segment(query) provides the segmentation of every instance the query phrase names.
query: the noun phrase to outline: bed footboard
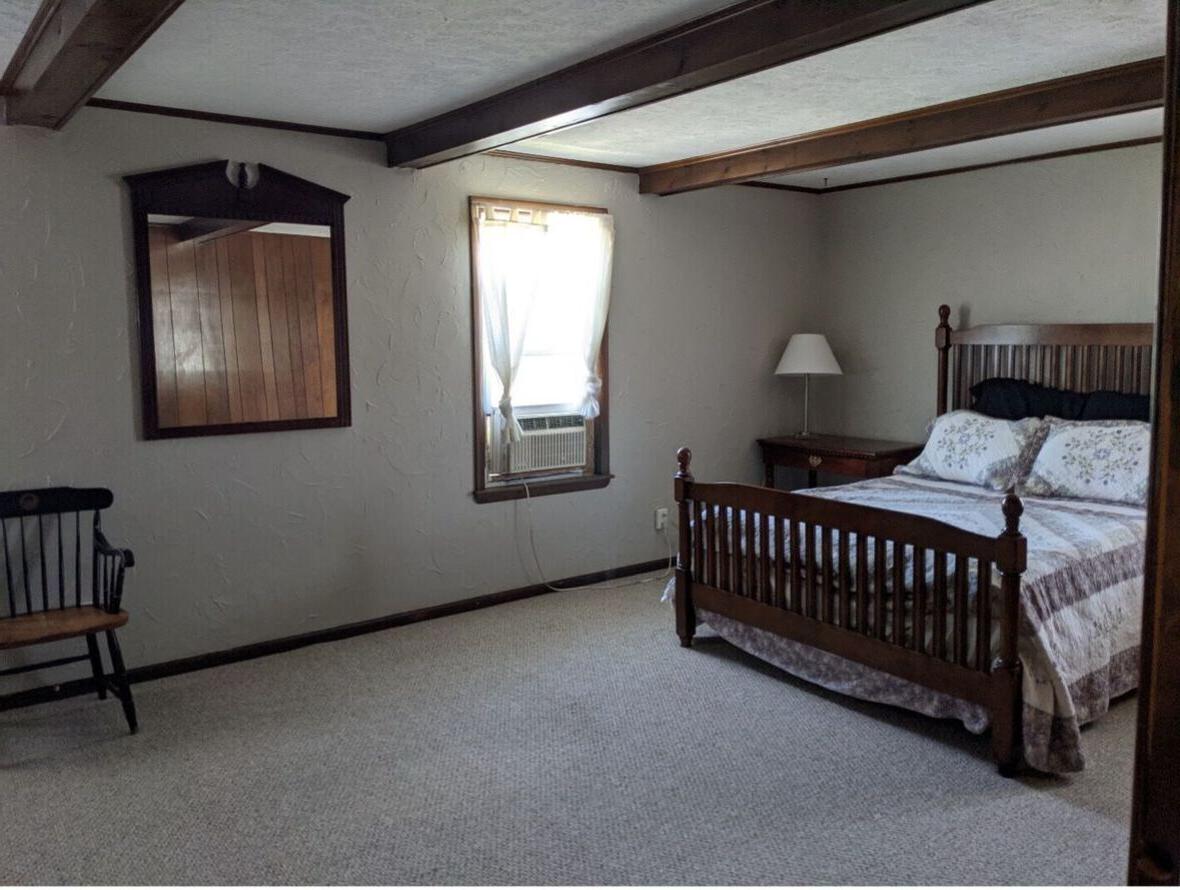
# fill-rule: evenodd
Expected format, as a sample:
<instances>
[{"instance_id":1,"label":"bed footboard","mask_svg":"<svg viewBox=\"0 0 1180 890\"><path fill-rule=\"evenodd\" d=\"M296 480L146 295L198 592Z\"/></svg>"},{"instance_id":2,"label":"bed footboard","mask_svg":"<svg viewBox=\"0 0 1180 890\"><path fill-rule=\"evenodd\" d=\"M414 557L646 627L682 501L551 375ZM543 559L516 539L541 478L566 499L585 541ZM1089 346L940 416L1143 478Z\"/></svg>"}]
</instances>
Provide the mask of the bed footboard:
<instances>
[{"instance_id":1,"label":"bed footboard","mask_svg":"<svg viewBox=\"0 0 1180 890\"><path fill-rule=\"evenodd\" d=\"M748 485L695 482L690 470L691 451L681 448L675 482L679 524L679 548L676 572L676 631L682 646L692 646L698 609L713 612L988 708L992 716L993 756L1004 774L1015 772L1020 757L1021 670L1017 654L1020 581L1027 562L1025 537L1019 532L1020 498L1010 494L1003 503L1005 531L994 537L973 533L925 517Z\"/></svg>"}]
</instances>

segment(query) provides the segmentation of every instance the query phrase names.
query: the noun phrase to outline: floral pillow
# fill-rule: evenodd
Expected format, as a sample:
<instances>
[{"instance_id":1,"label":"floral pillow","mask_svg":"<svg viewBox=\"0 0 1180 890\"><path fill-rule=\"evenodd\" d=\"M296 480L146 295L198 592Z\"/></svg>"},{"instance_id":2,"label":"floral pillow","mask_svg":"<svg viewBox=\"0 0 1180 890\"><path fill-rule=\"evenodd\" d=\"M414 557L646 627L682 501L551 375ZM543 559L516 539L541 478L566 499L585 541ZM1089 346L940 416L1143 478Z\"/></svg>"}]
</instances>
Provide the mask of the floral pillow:
<instances>
[{"instance_id":1,"label":"floral pillow","mask_svg":"<svg viewBox=\"0 0 1180 890\"><path fill-rule=\"evenodd\" d=\"M1150 424L1146 422L1118 420L1100 421L1065 421L1053 419L1049 423L1049 431L1021 490L1022 494L1108 501L1146 506L1150 447Z\"/></svg>"},{"instance_id":2,"label":"floral pillow","mask_svg":"<svg viewBox=\"0 0 1180 890\"><path fill-rule=\"evenodd\" d=\"M1024 478L1047 429L1046 421L1036 418L1013 421L993 418L968 410L959 410L942 415L935 420L925 447L920 455L908 464L897 468L895 473L974 484L997 490L1009 490Z\"/></svg>"}]
</instances>

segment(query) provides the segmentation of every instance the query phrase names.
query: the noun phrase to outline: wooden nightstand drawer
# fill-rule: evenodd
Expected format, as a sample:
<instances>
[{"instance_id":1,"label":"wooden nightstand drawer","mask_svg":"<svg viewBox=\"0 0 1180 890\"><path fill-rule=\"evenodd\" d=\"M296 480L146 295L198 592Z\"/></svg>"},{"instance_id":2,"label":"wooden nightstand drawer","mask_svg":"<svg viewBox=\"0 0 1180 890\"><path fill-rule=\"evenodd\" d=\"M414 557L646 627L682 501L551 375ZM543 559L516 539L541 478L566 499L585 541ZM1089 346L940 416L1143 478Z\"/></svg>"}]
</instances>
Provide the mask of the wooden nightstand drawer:
<instances>
[{"instance_id":1,"label":"wooden nightstand drawer","mask_svg":"<svg viewBox=\"0 0 1180 890\"><path fill-rule=\"evenodd\" d=\"M777 466L808 471L810 486L816 485L819 472L845 477L868 478L889 475L896 466L910 461L922 450L919 444L817 434L805 437L797 436L767 438L759 440L766 472L766 485L772 488L774 483L774 470Z\"/></svg>"}]
</instances>

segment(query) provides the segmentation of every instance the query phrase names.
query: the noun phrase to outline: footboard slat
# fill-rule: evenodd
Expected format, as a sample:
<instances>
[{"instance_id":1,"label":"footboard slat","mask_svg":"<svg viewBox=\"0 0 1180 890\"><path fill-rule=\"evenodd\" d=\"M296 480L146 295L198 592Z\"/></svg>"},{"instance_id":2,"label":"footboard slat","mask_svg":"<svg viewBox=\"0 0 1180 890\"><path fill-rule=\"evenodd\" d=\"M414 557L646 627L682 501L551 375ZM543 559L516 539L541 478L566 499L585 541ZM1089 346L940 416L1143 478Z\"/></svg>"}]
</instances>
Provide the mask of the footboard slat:
<instances>
[{"instance_id":1,"label":"footboard slat","mask_svg":"<svg viewBox=\"0 0 1180 890\"><path fill-rule=\"evenodd\" d=\"M947 617L947 553L938 550L934 555L934 583L933 588L935 603L935 622L933 646L933 656L941 660L946 658Z\"/></svg>"},{"instance_id":2,"label":"footboard slat","mask_svg":"<svg viewBox=\"0 0 1180 890\"><path fill-rule=\"evenodd\" d=\"M878 639L886 639L885 605L886 585L886 551L887 543L879 536L875 536L874 541L874 571L873 592L875 609L873 630Z\"/></svg>"},{"instance_id":3,"label":"footboard slat","mask_svg":"<svg viewBox=\"0 0 1180 890\"><path fill-rule=\"evenodd\" d=\"M773 603L774 595L770 577L770 555L772 547L769 518L767 512L759 512L759 527L760 539L762 543L759 566L760 601L767 603ZM775 551L777 555L780 551Z\"/></svg>"},{"instance_id":4,"label":"footboard slat","mask_svg":"<svg viewBox=\"0 0 1180 890\"><path fill-rule=\"evenodd\" d=\"M905 543L897 541L893 541L893 594L892 598L893 612L892 621L893 641L894 645L905 646Z\"/></svg>"},{"instance_id":5,"label":"footboard slat","mask_svg":"<svg viewBox=\"0 0 1180 890\"><path fill-rule=\"evenodd\" d=\"M926 642L926 614L928 606L927 597L926 564L926 548L915 546L914 551L914 631L913 648L918 652L923 654L927 653Z\"/></svg>"},{"instance_id":6,"label":"footboard slat","mask_svg":"<svg viewBox=\"0 0 1180 890\"><path fill-rule=\"evenodd\" d=\"M756 569L758 562L755 540L756 522L756 514L750 510L744 511L745 545L745 584L750 596L755 599L759 599L758 579Z\"/></svg>"},{"instance_id":7,"label":"footboard slat","mask_svg":"<svg viewBox=\"0 0 1180 890\"><path fill-rule=\"evenodd\" d=\"M856 585L858 610L857 629L861 634L867 634L868 630L869 601L868 584L867 551L867 537L863 531L857 530L856 535L857 546L856 551Z\"/></svg>"},{"instance_id":8,"label":"footboard slat","mask_svg":"<svg viewBox=\"0 0 1180 890\"><path fill-rule=\"evenodd\" d=\"M967 660L968 618L967 613L967 585L969 569L969 558L960 553L956 555L954 595L954 631L953 650L955 663L966 666Z\"/></svg>"},{"instance_id":9,"label":"footboard slat","mask_svg":"<svg viewBox=\"0 0 1180 890\"><path fill-rule=\"evenodd\" d=\"M730 562L729 553L730 543L728 531L729 521L728 508L723 501L719 501L718 521L719 525L718 531L720 558L720 568L718 586L723 589L731 589L730 572Z\"/></svg>"},{"instance_id":10,"label":"footboard slat","mask_svg":"<svg viewBox=\"0 0 1180 890\"><path fill-rule=\"evenodd\" d=\"M817 613L817 577L815 537L815 526L809 523L804 523L804 527L806 554L805 561L806 582L804 598L805 602L803 614L814 617Z\"/></svg>"},{"instance_id":11,"label":"footboard slat","mask_svg":"<svg viewBox=\"0 0 1180 890\"><path fill-rule=\"evenodd\" d=\"M819 614L824 622L831 623L832 619L831 609L833 588L832 573L832 556L833 544L832 531L830 527L824 526L821 530L821 547L822 559L821 563L820 604Z\"/></svg>"},{"instance_id":12,"label":"footboard slat","mask_svg":"<svg viewBox=\"0 0 1180 890\"><path fill-rule=\"evenodd\" d=\"M703 581L708 579L706 564L706 551L704 545L705 536L699 533L693 536L695 544L693 578ZM707 523L708 505L702 502L695 502L693 513L698 528L704 528Z\"/></svg>"},{"instance_id":13,"label":"footboard slat","mask_svg":"<svg viewBox=\"0 0 1180 890\"><path fill-rule=\"evenodd\" d=\"M847 629L850 625L850 573L849 532L845 530L838 531L839 541L838 566L838 612L837 623L842 627Z\"/></svg>"},{"instance_id":14,"label":"footboard slat","mask_svg":"<svg viewBox=\"0 0 1180 890\"><path fill-rule=\"evenodd\" d=\"M802 524L792 521L790 525L791 548L790 573L791 609L798 613L803 614L802 563L802 545L801 540Z\"/></svg>"},{"instance_id":15,"label":"footboard slat","mask_svg":"<svg viewBox=\"0 0 1180 890\"><path fill-rule=\"evenodd\" d=\"M716 514L716 506L711 503L705 503L705 510L707 519L705 528L706 532L706 545L708 565L708 583L714 587L718 586L718 550L716 528L717 519Z\"/></svg>"},{"instance_id":16,"label":"footboard slat","mask_svg":"<svg viewBox=\"0 0 1180 890\"><path fill-rule=\"evenodd\" d=\"M782 515L776 514L775 519L775 604L781 608L788 608L785 574L785 566L787 562L786 551L786 534L785 529L787 521Z\"/></svg>"},{"instance_id":17,"label":"footboard slat","mask_svg":"<svg viewBox=\"0 0 1180 890\"><path fill-rule=\"evenodd\" d=\"M742 539L743 512L736 506L733 511L731 530L732 534L731 547L731 557L733 568L732 583L731 590L741 596L744 592L743 546Z\"/></svg>"},{"instance_id":18,"label":"footboard slat","mask_svg":"<svg viewBox=\"0 0 1180 890\"><path fill-rule=\"evenodd\" d=\"M981 561L979 568L979 572L976 590L977 602L976 635L976 669L983 671L990 671L991 663L991 641L990 637L991 625L991 611L990 607L991 591L991 563L987 561Z\"/></svg>"}]
</instances>

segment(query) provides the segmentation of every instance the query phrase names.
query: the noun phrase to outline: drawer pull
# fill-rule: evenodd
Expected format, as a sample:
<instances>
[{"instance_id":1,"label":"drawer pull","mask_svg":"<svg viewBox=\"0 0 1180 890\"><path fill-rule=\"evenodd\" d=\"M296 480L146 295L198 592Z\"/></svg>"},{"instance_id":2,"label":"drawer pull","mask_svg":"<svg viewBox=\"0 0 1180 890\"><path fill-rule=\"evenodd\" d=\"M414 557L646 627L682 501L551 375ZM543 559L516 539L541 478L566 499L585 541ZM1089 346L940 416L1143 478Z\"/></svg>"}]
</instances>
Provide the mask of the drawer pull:
<instances>
[{"instance_id":1,"label":"drawer pull","mask_svg":"<svg viewBox=\"0 0 1180 890\"><path fill-rule=\"evenodd\" d=\"M822 464L823 460L822 456L815 455L811 455L808 459L809 466L814 469L818 467Z\"/></svg>"}]
</instances>

